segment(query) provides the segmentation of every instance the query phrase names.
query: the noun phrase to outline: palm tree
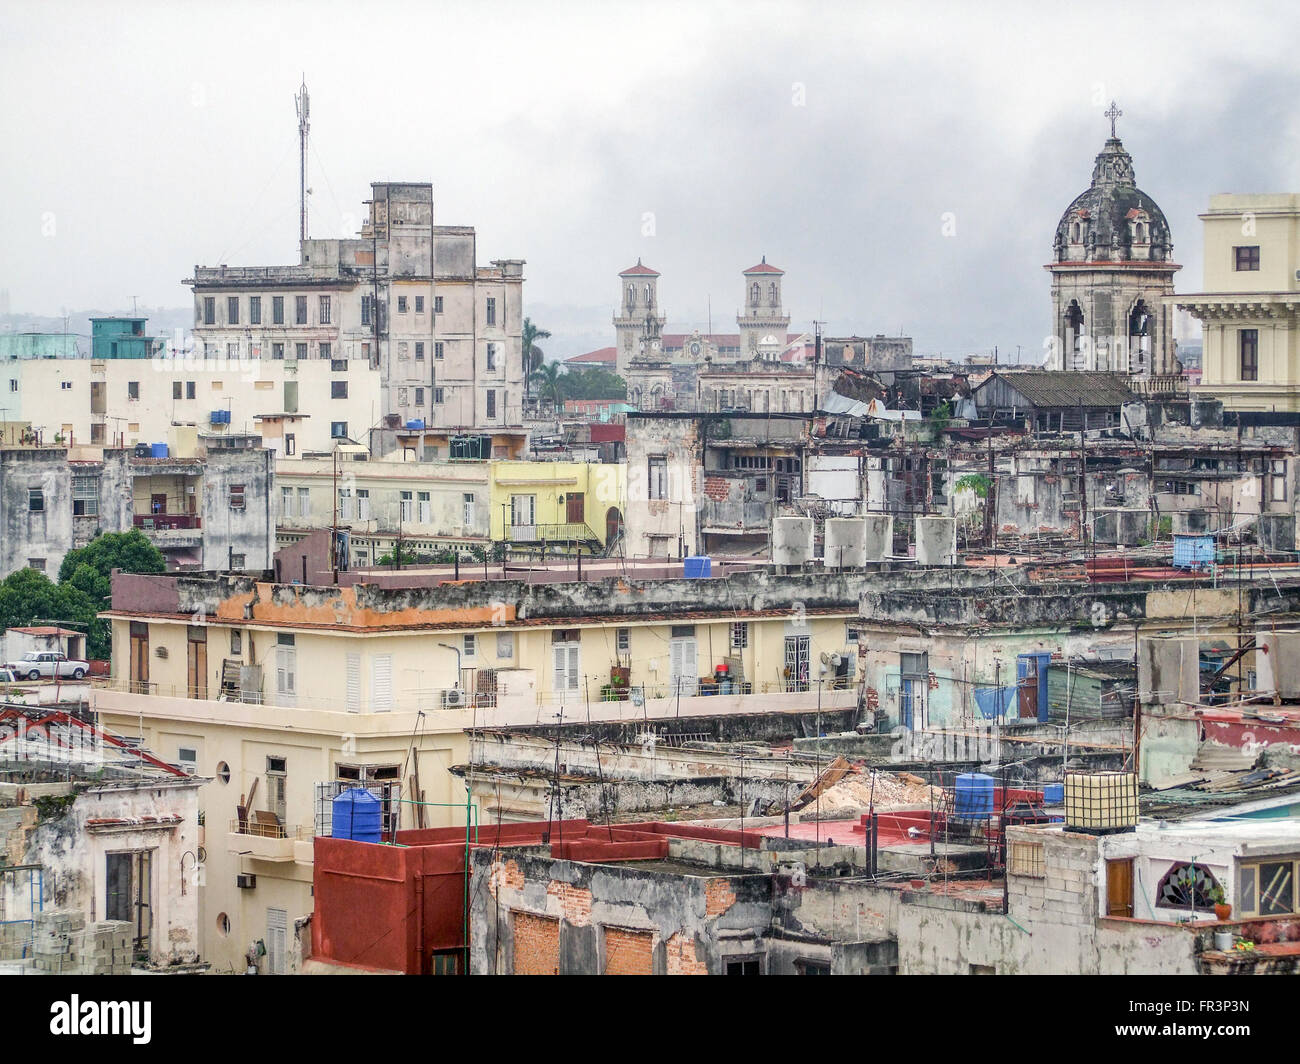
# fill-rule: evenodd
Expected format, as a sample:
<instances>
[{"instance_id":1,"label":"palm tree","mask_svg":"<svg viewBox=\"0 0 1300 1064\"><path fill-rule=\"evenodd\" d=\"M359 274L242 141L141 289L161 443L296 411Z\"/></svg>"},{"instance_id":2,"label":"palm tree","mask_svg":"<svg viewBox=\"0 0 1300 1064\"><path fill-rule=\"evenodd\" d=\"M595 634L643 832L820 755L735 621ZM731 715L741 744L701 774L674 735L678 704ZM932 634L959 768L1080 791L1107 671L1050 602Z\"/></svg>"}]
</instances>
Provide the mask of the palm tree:
<instances>
[{"instance_id":1,"label":"palm tree","mask_svg":"<svg viewBox=\"0 0 1300 1064\"><path fill-rule=\"evenodd\" d=\"M534 373L541 367L543 359L543 351L534 345L538 339L549 339L552 334L534 325L529 318L525 317L522 328L522 346L526 393L525 398L529 397L528 385L531 381Z\"/></svg>"},{"instance_id":2,"label":"palm tree","mask_svg":"<svg viewBox=\"0 0 1300 1064\"><path fill-rule=\"evenodd\" d=\"M563 376L557 363L552 362L542 364L530 374L530 380L538 381L538 398L544 400L549 397L552 403L553 409L558 411L561 401L561 392L563 381Z\"/></svg>"}]
</instances>

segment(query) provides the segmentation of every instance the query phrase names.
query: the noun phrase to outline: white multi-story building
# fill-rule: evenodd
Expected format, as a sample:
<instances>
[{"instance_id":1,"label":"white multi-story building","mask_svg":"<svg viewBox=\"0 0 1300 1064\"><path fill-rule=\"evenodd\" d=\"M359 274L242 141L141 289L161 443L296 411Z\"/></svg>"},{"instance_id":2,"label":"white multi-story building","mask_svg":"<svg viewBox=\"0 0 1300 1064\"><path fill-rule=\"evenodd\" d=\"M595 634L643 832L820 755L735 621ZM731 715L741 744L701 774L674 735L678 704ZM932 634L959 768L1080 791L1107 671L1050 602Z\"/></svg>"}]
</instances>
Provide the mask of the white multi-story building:
<instances>
[{"instance_id":1,"label":"white multi-story building","mask_svg":"<svg viewBox=\"0 0 1300 1064\"><path fill-rule=\"evenodd\" d=\"M373 183L366 219L357 238L303 240L300 264L274 267L196 267L190 284L195 298L195 336L207 358L246 358L272 362L321 363L340 375L369 367L379 373L380 408L371 427L393 430L421 422L426 429L522 431L523 362L522 357L522 259L495 260L489 267L476 266L476 236L473 227L434 225L432 185Z\"/></svg>"}]
</instances>

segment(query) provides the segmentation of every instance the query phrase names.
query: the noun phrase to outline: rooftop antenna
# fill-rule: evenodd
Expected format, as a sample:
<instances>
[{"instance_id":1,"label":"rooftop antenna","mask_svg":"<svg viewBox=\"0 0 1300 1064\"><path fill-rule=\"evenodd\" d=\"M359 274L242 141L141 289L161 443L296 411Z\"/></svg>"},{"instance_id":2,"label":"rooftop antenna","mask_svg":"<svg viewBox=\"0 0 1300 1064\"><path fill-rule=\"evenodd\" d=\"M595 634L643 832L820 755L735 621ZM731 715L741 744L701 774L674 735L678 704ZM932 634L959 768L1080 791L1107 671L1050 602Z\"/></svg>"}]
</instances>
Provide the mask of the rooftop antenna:
<instances>
[{"instance_id":1,"label":"rooftop antenna","mask_svg":"<svg viewBox=\"0 0 1300 1064\"><path fill-rule=\"evenodd\" d=\"M306 174L306 168L309 127L309 97L304 75L299 92L295 97L298 118L300 149L300 240L305 241L308 236L307 213L307 196L308 192Z\"/></svg>"}]
</instances>

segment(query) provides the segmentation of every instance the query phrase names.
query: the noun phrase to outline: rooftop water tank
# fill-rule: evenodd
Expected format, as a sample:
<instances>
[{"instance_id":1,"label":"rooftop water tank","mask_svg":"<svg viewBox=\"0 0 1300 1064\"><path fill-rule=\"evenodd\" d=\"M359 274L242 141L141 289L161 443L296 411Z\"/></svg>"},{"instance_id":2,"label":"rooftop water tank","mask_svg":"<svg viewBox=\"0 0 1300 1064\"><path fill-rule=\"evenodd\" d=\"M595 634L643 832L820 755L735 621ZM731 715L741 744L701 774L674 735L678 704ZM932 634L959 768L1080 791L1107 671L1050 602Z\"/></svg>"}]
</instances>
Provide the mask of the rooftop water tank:
<instances>
[{"instance_id":1,"label":"rooftop water tank","mask_svg":"<svg viewBox=\"0 0 1300 1064\"><path fill-rule=\"evenodd\" d=\"M773 560L777 565L795 566L805 564L813 559L813 522L811 518L801 517L778 517L773 522L772 544Z\"/></svg>"},{"instance_id":2,"label":"rooftop water tank","mask_svg":"<svg viewBox=\"0 0 1300 1064\"><path fill-rule=\"evenodd\" d=\"M916 552L916 560L919 566L950 566L956 563L956 522L954 518L939 516L918 516L915 520Z\"/></svg>"},{"instance_id":3,"label":"rooftop water tank","mask_svg":"<svg viewBox=\"0 0 1300 1064\"><path fill-rule=\"evenodd\" d=\"M150 450L150 456L154 458L167 458L169 451L167 443L152 443Z\"/></svg>"},{"instance_id":4,"label":"rooftop water tank","mask_svg":"<svg viewBox=\"0 0 1300 1064\"><path fill-rule=\"evenodd\" d=\"M825 520L824 563L827 568L862 568L866 562L865 542L866 538L866 525L861 518L829 518Z\"/></svg>"},{"instance_id":5,"label":"rooftop water tank","mask_svg":"<svg viewBox=\"0 0 1300 1064\"><path fill-rule=\"evenodd\" d=\"M1064 784L1065 823L1068 830L1094 834L1109 834L1136 830L1138 815L1137 779L1133 773L1111 772L1092 773L1067 773Z\"/></svg>"},{"instance_id":6,"label":"rooftop water tank","mask_svg":"<svg viewBox=\"0 0 1300 1064\"><path fill-rule=\"evenodd\" d=\"M1043 801L1045 806L1058 806L1064 803L1064 783L1050 783L1043 786Z\"/></svg>"},{"instance_id":7,"label":"rooftop water tank","mask_svg":"<svg viewBox=\"0 0 1300 1064\"><path fill-rule=\"evenodd\" d=\"M707 556L692 556L684 559L684 578L699 579L711 577L711 558Z\"/></svg>"},{"instance_id":8,"label":"rooftop water tank","mask_svg":"<svg viewBox=\"0 0 1300 1064\"><path fill-rule=\"evenodd\" d=\"M977 773L958 774L955 783L955 794L954 817L961 819L980 819L989 817L993 813L994 799L994 781L992 776Z\"/></svg>"},{"instance_id":9,"label":"rooftop water tank","mask_svg":"<svg viewBox=\"0 0 1300 1064\"><path fill-rule=\"evenodd\" d=\"M332 800L331 837L374 843L381 843L382 827L382 805L379 799L365 789L353 788L342 792Z\"/></svg>"},{"instance_id":10,"label":"rooftop water tank","mask_svg":"<svg viewBox=\"0 0 1300 1064\"><path fill-rule=\"evenodd\" d=\"M891 556L893 549L893 515L870 514L863 517L864 531L864 559L866 563L879 563Z\"/></svg>"}]
</instances>

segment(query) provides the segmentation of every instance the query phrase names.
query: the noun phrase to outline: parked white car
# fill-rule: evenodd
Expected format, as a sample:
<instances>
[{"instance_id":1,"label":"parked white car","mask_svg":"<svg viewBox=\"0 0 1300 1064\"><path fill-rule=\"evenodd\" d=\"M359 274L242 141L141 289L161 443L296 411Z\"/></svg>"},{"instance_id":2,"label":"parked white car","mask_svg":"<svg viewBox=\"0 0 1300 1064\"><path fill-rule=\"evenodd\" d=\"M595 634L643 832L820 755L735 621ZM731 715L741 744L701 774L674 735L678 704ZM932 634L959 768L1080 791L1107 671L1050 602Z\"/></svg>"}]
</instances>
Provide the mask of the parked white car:
<instances>
[{"instance_id":1,"label":"parked white car","mask_svg":"<svg viewBox=\"0 0 1300 1064\"><path fill-rule=\"evenodd\" d=\"M89 664L85 661L68 659L63 653L31 651L17 661L4 663L4 668L10 670L20 679L32 680L57 678L79 680L86 676L89 671Z\"/></svg>"}]
</instances>

